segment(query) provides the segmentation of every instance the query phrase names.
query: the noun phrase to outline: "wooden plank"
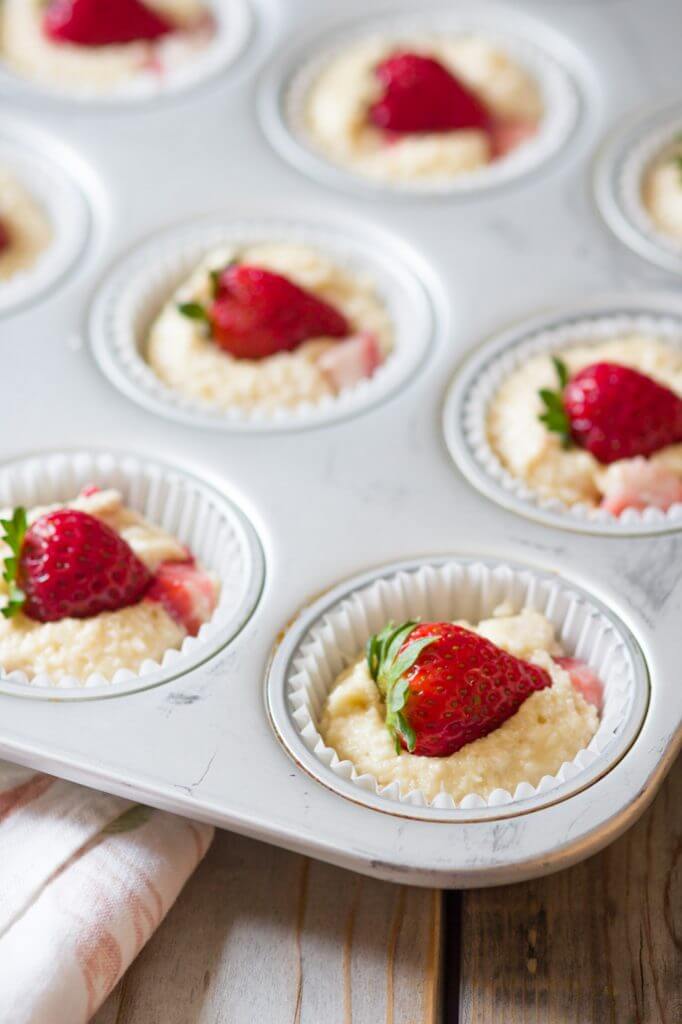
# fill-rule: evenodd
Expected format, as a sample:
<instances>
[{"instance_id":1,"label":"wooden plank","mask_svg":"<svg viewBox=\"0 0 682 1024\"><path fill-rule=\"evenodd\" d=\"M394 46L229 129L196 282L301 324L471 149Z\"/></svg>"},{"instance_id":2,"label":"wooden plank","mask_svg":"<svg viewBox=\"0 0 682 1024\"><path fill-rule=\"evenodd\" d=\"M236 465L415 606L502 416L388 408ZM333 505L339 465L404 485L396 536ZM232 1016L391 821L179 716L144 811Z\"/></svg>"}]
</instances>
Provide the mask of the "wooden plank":
<instances>
[{"instance_id":1,"label":"wooden plank","mask_svg":"<svg viewBox=\"0 0 682 1024\"><path fill-rule=\"evenodd\" d=\"M449 1019L465 1024L613 1024L674 1024L682 1020L682 789L682 760L678 760L652 807L634 828L604 852L569 870L542 880L515 886L468 892L462 896L460 1001L458 1018L454 1009Z\"/></svg>"},{"instance_id":2,"label":"wooden plank","mask_svg":"<svg viewBox=\"0 0 682 1024\"><path fill-rule=\"evenodd\" d=\"M218 833L211 851L160 928L95 1018L96 1024L292 1024L435 1024L439 1017L440 893L381 883L226 833Z\"/></svg>"}]
</instances>

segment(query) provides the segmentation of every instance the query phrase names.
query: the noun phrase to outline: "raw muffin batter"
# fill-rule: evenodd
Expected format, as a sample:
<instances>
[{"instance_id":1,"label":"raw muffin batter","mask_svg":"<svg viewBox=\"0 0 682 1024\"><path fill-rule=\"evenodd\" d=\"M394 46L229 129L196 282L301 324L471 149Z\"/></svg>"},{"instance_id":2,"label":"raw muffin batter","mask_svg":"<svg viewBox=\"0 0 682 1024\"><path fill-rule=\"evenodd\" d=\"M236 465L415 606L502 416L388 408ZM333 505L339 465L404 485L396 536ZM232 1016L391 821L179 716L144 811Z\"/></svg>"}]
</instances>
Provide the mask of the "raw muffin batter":
<instances>
[{"instance_id":1,"label":"raw muffin batter","mask_svg":"<svg viewBox=\"0 0 682 1024\"><path fill-rule=\"evenodd\" d=\"M7 244L0 247L0 284L19 272L30 270L37 262L52 240L52 226L42 207L9 170L0 167L0 222L7 239Z\"/></svg>"},{"instance_id":2,"label":"raw muffin batter","mask_svg":"<svg viewBox=\"0 0 682 1024\"><path fill-rule=\"evenodd\" d=\"M642 189L643 202L656 227L664 234L676 240L682 240L682 139L678 138L660 154L646 172Z\"/></svg>"}]
</instances>

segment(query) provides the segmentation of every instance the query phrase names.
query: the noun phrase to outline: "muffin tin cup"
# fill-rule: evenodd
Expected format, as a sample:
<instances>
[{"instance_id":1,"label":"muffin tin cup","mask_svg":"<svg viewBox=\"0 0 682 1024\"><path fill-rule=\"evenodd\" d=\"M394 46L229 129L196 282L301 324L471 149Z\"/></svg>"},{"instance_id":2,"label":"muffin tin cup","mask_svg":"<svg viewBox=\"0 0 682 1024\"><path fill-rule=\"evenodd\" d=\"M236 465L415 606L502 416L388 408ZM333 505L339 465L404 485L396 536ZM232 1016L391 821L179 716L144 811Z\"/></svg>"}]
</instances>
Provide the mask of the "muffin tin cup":
<instances>
[{"instance_id":1,"label":"muffin tin cup","mask_svg":"<svg viewBox=\"0 0 682 1024\"><path fill-rule=\"evenodd\" d=\"M413 199L420 196L469 196L508 184L535 171L553 157L566 143L580 119L581 95L572 68L575 57L566 42L530 17L492 3L458 3L456 11L428 8L415 15L412 7L333 28L323 35L308 39L304 47L298 43L272 64L261 83L259 105L261 120L266 136L282 157L310 176L325 184L346 190L375 192ZM537 80L546 110L537 135L504 158L477 170L437 181L394 181L372 177L325 156L307 132L304 122L304 105L311 85L329 60L355 42L374 35L397 39L436 32L455 34L478 33L509 54Z\"/></svg>"},{"instance_id":2,"label":"muffin tin cup","mask_svg":"<svg viewBox=\"0 0 682 1024\"><path fill-rule=\"evenodd\" d=\"M167 231L139 247L107 275L97 295L90 315L90 331L94 355L101 369L120 390L152 412L194 426L222 430L251 432L293 430L325 425L355 415L383 401L412 379L429 356L434 325L431 293L422 282L430 273L417 255L399 239L365 226L354 231L348 224L307 224L298 219L229 220L224 216ZM228 410L184 396L159 379L142 355L152 322L176 289L214 247L274 241L308 244L346 269L359 273L371 280L389 313L394 328L393 349L372 376L334 396L326 396L318 402L274 409L234 407Z\"/></svg>"},{"instance_id":3,"label":"muffin tin cup","mask_svg":"<svg viewBox=\"0 0 682 1024\"><path fill-rule=\"evenodd\" d=\"M17 272L8 278L0 280L0 317L42 296L58 283L72 268L81 255L89 239L91 224L90 204L72 176L72 170L82 178L87 177L77 165L77 158L67 149L43 133L30 129L18 119L4 115L0 129L0 166L10 173L45 212L52 229L52 237L33 265Z\"/></svg>"},{"instance_id":4,"label":"muffin tin cup","mask_svg":"<svg viewBox=\"0 0 682 1024\"><path fill-rule=\"evenodd\" d=\"M189 548L200 564L218 577L220 588L219 601L211 618L203 624L196 637L187 636L179 650L167 650L160 663L148 658L137 672L119 669L110 680L97 672L82 680L68 675L57 680L41 673L29 678L23 671L5 671L0 664L0 693L53 700L82 699L118 696L164 683L186 673L214 656L235 637L251 616L261 593L264 576L263 556L258 537L246 517L232 501L210 485L180 469L153 460L111 451L73 451L23 457L0 466L0 509L23 504L26 508L73 499L87 484L120 490L126 504L169 532Z\"/></svg>"},{"instance_id":5,"label":"muffin tin cup","mask_svg":"<svg viewBox=\"0 0 682 1024\"><path fill-rule=\"evenodd\" d=\"M321 783L352 800L385 812L426 820L459 821L507 817L532 811L577 793L610 770L627 751L641 727L648 701L648 677L642 654L625 625L597 599L555 575L519 565L455 556L445 556L395 564L357 577L338 586L298 615L273 654L267 681L268 702L274 728L292 757ZM555 626L557 638L567 654L587 661L604 683L604 704L597 731L586 748L535 784L523 780L510 791L498 788L486 798L471 792L456 805L448 793L441 793L430 803L420 790L404 791L398 782L382 787L370 773L359 775L351 761L343 760L322 740L318 726L324 703L341 671L363 656L366 639L389 622L416 618L448 621L462 618L474 624L487 617L503 602L509 602L515 612L528 607L543 613Z\"/></svg>"},{"instance_id":6,"label":"muffin tin cup","mask_svg":"<svg viewBox=\"0 0 682 1024\"><path fill-rule=\"evenodd\" d=\"M682 238L672 237L656 226L643 201L642 190L645 174L660 153L678 136L682 135L682 105L678 104L648 111L645 116L639 115L623 124L606 141L602 147L595 166L594 184L597 203L601 213L610 228L623 243L642 257L672 272L682 274Z\"/></svg>"},{"instance_id":7,"label":"muffin tin cup","mask_svg":"<svg viewBox=\"0 0 682 1024\"><path fill-rule=\"evenodd\" d=\"M605 341L621 333L639 332L682 348L682 311L665 313L665 301L654 302L662 311L656 312L646 303L631 302L633 311L626 310L627 302L623 299L621 312L614 312L615 303L606 310L583 314L577 312L540 318L502 333L481 346L454 377L445 400L443 423L446 442L454 461L471 483L498 504L549 525L590 533L617 535L641 535L665 533L682 528L682 504L674 504L667 512L652 506L643 511L628 508L618 516L584 503L569 505L557 498L543 496L506 469L488 441L486 423L488 409L503 381L530 358L544 352L551 354L576 344Z\"/></svg>"},{"instance_id":8,"label":"muffin tin cup","mask_svg":"<svg viewBox=\"0 0 682 1024\"><path fill-rule=\"evenodd\" d=\"M43 83L22 75L0 60L0 98L5 95L13 99L26 98L41 103L72 103L110 107L122 104L126 106L160 100L194 88L215 77L230 67L239 57L246 45L252 28L251 8L247 0L208 0L207 4L216 22L215 33L207 45L177 62L177 66L166 69L163 75L141 72L110 90L102 91L87 85L68 87L57 82Z\"/></svg>"}]
</instances>

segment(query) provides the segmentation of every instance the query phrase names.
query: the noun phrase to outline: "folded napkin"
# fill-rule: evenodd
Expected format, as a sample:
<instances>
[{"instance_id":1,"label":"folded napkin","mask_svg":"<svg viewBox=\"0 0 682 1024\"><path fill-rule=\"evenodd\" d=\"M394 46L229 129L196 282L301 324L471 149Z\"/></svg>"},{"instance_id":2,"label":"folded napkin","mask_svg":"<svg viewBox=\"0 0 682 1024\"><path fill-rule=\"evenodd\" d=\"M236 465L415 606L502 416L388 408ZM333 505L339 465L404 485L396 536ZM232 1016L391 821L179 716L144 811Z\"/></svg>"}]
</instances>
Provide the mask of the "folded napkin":
<instances>
[{"instance_id":1,"label":"folded napkin","mask_svg":"<svg viewBox=\"0 0 682 1024\"><path fill-rule=\"evenodd\" d=\"M164 917L211 844L214 829L0 761L0 1024L79 1024L90 1019Z\"/></svg>"}]
</instances>

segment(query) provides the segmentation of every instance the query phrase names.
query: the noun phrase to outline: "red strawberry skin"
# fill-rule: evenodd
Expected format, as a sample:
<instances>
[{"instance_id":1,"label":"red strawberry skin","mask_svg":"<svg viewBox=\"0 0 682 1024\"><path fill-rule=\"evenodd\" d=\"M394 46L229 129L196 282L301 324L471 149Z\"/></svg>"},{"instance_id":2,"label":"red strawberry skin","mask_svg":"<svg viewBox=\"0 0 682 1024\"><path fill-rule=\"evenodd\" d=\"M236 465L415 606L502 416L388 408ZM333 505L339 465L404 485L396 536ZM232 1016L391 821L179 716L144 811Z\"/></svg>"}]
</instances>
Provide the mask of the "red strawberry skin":
<instances>
[{"instance_id":1,"label":"red strawberry skin","mask_svg":"<svg viewBox=\"0 0 682 1024\"><path fill-rule=\"evenodd\" d=\"M369 108L369 120L377 127L389 132L404 133L441 132L462 129L489 129L490 115L483 103L445 67L435 59L408 52L396 52L376 67L376 74L384 88L383 95Z\"/></svg>"},{"instance_id":2,"label":"red strawberry skin","mask_svg":"<svg viewBox=\"0 0 682 1024\"><path fill-rule=\"evenodd\" d=\"M622 459L650 455L664 447L682 441L682 399L669 389L636 370L613 363L601 362L590 365L571 378L565 387L563 399L574 441L593 455L600 463L607 464Z\"/></svg>"},{"instance_id":3,"label":"red strawberry skin","mask_svg":"<svg viewBox=\"0 0 682 1024\"><path fill-rule=\"evenodd\" d=\"M236 358L258 360L283 351L291 351L306 340L317 337L342 338L351 334L347 319L331 306L282 276L259 267L248 265L232 265L220 275L216 296L208 311L214 340L222 348Z\"/></svg>"},{"instance_id":4,"label":"red strawberry skin","mask_svg":"<svg viewBox=\"0 0 682 1024\"><path fill-rule=\"evenodd\" d=\"M125 44L138 41L154 41L174 31L172 23L139 0L51 0L44 14L43 23L44 33L53 41L91 47Z\"/></svg>"},{"instance_id":5,"label":"red strawberry skin","mask_svg":"<svg viewBox=\"0 0 682 1024\"><path fill-rule=\"evenodd\" d=\"M504 651L488 640L465 628L445 622L417 624L409 633L399 649L395 661L407 655L411 646L419 653L407 671L402 672L398 687L407 683L404 702L399 710L396 734L401 746L418 755L430 757L446 757L496 729L515 713L531 694L551 685L551 678L547 672ZM388 671L378 673L378 686L387 678L395 693L396 686ZM391 692L385 694L387 709L395 711Z\"/></svg>"},{"instance_id":6,"label":"red strawberry skin","mask_svg":"<svg viewBox=\"0 0 682 1024\"><path fill-rule=\"evenodd\" d=\"M27 598L22 610L31 618L43 622L56 621L67 617L88 618L105 611L114 611L138 602L151 583L151 574L122 537L100 520L84 512L71 509L60 509L39 517L26 531L19 558L18 581Z\"/></svg>"},{"instance_id":7,"label":"red strawberry skin","mask_svg":"<svg viewBox=\"0 0 682 1024\"><path fill-rule=\"evenodd\" d=\"M11 236L6 224L0 219L0 253L8 249L11 243Z\"/></svg>"}]
</instances>

